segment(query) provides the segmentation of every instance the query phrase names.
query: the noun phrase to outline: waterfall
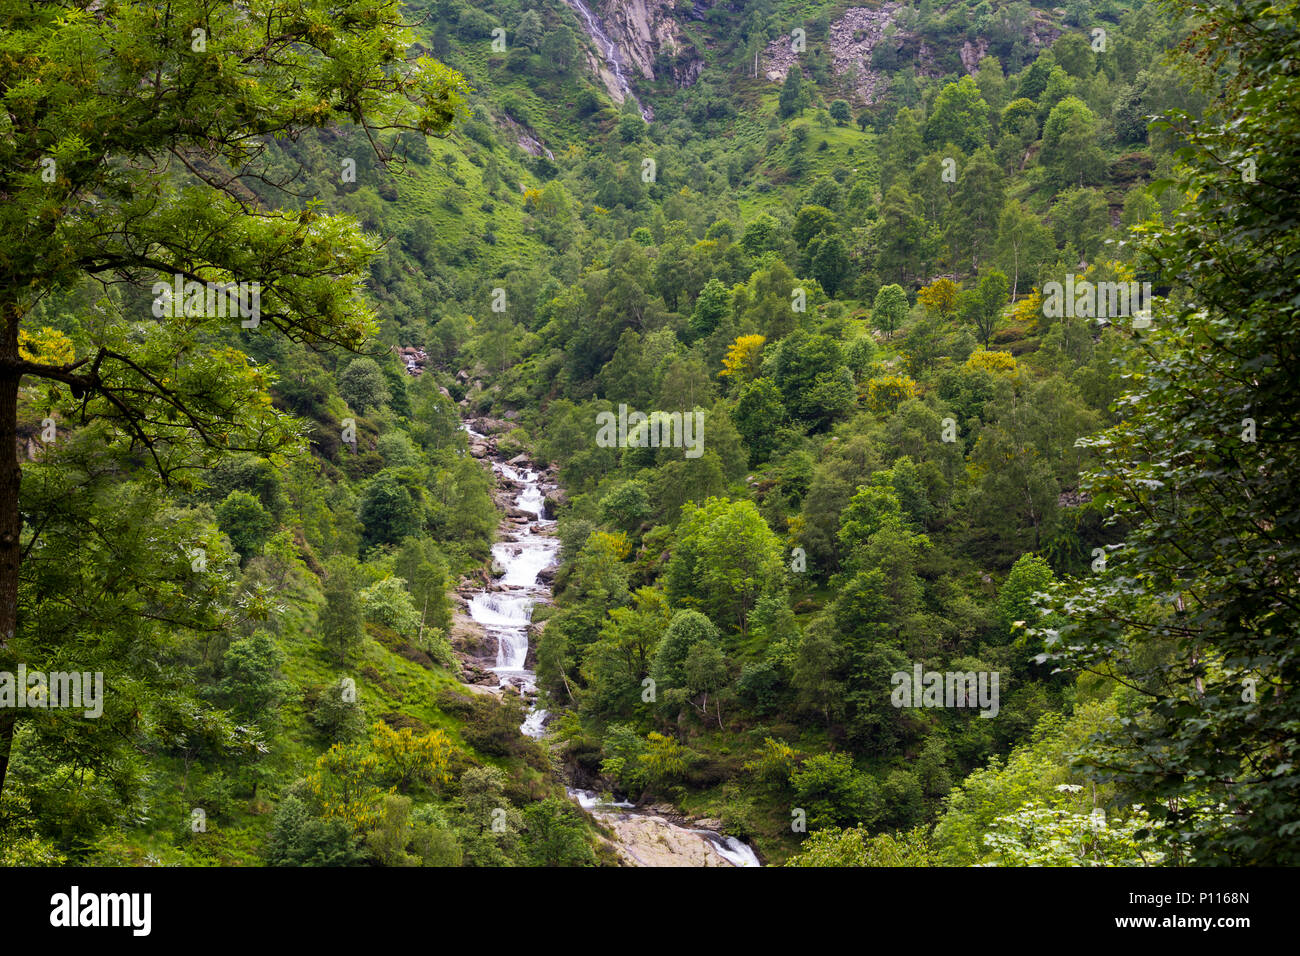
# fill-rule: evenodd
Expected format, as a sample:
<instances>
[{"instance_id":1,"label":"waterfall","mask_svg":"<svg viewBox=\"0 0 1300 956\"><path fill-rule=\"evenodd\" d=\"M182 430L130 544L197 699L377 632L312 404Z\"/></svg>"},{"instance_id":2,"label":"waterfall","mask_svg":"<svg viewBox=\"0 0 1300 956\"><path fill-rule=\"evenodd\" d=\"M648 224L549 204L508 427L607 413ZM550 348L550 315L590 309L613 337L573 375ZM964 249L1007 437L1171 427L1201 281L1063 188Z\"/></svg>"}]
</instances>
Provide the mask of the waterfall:
<instances>
[{"instance_id":1,"label":"waterfall","mask_svg":"<svg viewBox=\"0 0 1300 956\"><path fill-rule=\"evenodd\" d=\"M492 547L493 558L503 572L493 585L472 594L468 600L468 613L497 643L496 663L492 668L502 687L515 686L526 696L535 692L535 674L527 668L530 622L536 599L550 595L550 588L539 580L541 573L556 562L560 543L554 534L555 521L547 518L540 474L535 471L490 459L495 474L519 487L513 504L515 509L536 519L510 533L513 540L499 542ZM604 800L592 791L568 789L569 797L610 827L621 856L635 865L698 865L743 867L762 866L752 848L741 840L709 830L686 827L637 809L627 800ZM544 736L548 712L533 704L520 727L520 733L536 739ZM487 444L487 438L463 423L462 427L473 439Z\"/></svg>"},{"instance_id":2,"label":"waterfall","mask_svg":"<svg viewBox=\"0 0 1300 956\"><path fill-rule=\"evenodd\" d=\"M520 470L493 459L492 469L503 478L522 486L513 507L536 518L513 535L514 541L496 543L492 549L494 560L505 571L492 587L475 593L468 599L468 613L498 645L495 665L491 669L498 677L501 686L514 685L525 695L535 690L535 674L526 667L529 648L528 630L535 601L550 590L538 580L541 572L555 563L560 543L553 533L554 521L546 518L543 492L540 483L540 474L532 470ZM541 737L547 713L533 706L521 727L521 732L532 737ZM471 437L481 440L486 438L464 425Z\"/></svg>"},{"instance_id":3,"label":"waterfall","mask_svg":"<svg viewBox=\"0 0 1300 956\"><path fill-rule=\"evenodd\" d=\"M625 67L617 43L610 38L600 20L587 4L586 0L564 0L577 13L584 23L588 34L592 37L624 96L632 99L646 122L651 121L651 115L632 91L624 71Z\"/></svg>"}]
</instances>

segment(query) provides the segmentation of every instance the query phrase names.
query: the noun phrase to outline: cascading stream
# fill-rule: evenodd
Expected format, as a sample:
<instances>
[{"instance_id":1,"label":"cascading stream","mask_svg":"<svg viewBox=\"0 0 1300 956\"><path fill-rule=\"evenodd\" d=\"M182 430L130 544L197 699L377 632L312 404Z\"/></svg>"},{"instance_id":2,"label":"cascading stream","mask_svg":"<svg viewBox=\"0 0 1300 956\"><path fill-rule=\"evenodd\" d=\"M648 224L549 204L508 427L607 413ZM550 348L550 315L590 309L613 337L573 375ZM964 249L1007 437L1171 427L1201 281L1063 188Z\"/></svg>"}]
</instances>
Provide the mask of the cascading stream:
<instances>
[{"instance_id":1,"label":"cascading stream","mask_svg":"<svg viewBox=\"0 0 1300 956\"><path fill-rule=\"evenodd\" d=\"M555 522L546 518L543 493L538 472L528 469L520 470L492 459L492 468L497 474L521 487L513 505L518 511L533 515L535 519L511 534L514 540L496 543L492 549L494 559L504 572L492 587L473 594L468 601L468 613L498 644L496 663L491 669L498 676L501 687L513 685L526 695L535 691L535 673L527 668L529 644L528 631L535 601L549 593L549 588L539 582L539 575L555 562L560 544L553 534ZM547 713L533 706L521 727L521 732L534 738L541 735ZM463 425L471 438L486 442L486 437Z\"/></svg>"},{"instance_id":2,"label":"cascading stream","mask_svg":"<svg viewBox=\"0 0 1300 956\"><path fill-rule=\"evenodd\" d=\"M539 580L541 573L556 562L560 543L554 534L555 521L546 517L541 475L532 469L514 467L491 458L492 471L519 488L513 503L518 512L534 516L533 520L508 532L512 539L494 544L492 554L503 572L491 587L473 593L468 600L468 613L498 644L496 663L492 668L501 687L514 686L527 696L535 692L535 673L527 668L530 620L537 599L549 597L550 587ZM762 865L751 847L739 839L709 830L687 827L641 811L626 801L606 802L590 791L569 789L569 797L610 827L619 853L634 866L722 866L749 867ZM521 733L534 738L543 737L548 713L534 704L520 727ZM472 439L487 445L489 440L466 424L461 425Z\"/></svg>"}]
</instances>

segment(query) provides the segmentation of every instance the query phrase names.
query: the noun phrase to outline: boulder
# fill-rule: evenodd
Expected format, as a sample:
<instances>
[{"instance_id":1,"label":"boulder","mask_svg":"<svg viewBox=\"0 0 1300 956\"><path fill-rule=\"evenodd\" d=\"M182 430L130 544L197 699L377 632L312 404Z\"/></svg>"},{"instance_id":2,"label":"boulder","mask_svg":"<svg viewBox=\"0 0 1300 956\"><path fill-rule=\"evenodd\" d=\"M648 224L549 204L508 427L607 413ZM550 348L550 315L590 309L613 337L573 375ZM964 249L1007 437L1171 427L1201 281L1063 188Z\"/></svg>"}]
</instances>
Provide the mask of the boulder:
<instances>
[{"instance_id":1,"label":"boulder","mask_svg":"<svg viewBox=\"0 0 1300 956\"><path fill-rule=\"evenodd\" d=\"M462 681L469 685L490 685L495 686L499 683L497 675L481 667L476 661L461 659Z\"/></svg>"}]
</instances>

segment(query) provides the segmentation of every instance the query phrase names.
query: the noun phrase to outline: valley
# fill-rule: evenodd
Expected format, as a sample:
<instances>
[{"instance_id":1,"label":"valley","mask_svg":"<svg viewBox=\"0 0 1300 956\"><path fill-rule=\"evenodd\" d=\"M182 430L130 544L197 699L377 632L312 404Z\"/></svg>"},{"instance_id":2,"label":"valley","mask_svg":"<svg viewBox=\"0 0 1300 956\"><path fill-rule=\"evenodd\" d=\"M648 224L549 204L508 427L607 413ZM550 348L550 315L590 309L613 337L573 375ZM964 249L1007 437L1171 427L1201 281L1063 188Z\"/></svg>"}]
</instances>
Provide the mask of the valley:
<instances>
[{"instance_id":1,"label":"valley","mask_svg":"<svg viewBox=\"0 0 1300 956\"><path fill-rule=\"evenodd\" d=\"M15 456L0 468L0 866L7 868L468 868L1063 868L1287 866L1300 862L1295 765L1296 495L1297 242L1294 238L1296 4L1005 0L267 0L119 2L0 3L0 427Z\"/></svg>"}]
</instances>

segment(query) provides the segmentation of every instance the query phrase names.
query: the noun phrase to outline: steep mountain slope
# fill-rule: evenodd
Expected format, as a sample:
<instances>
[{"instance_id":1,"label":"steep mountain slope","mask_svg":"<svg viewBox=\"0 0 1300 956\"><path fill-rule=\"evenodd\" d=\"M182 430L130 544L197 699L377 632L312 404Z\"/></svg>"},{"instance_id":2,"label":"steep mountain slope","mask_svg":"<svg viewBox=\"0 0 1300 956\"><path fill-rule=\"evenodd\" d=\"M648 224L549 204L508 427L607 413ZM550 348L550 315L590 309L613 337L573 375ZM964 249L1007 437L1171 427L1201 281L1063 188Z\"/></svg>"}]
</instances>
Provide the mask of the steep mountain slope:
<instances>
[{"instance_id":1,"label":"steep mountain slope","mask_svg":"<svg viewBox=\"0 0 1300 956\"><path fill-rule=\"evenodd\" d=\"M57 663L68 611L52 599L75 569L89 589L107 562L140 564L86 638L117 680L144 688L84 757L57 719L29 721L18 740L2 807L22 836L9 861L574 865L619 862L601 820L582 815L565 786L601 792L747 840L771 863L850 842L872 859L895 852L916 864L996 862L981 837L1035 802L1083 827L1094 800L1114 815L1113 860L1158 849L1122 787L1094 783L1068 756L1132 701L1111 682L1051 668L1035 594L1094 573L1123 535L1081 483L1100 453L1079 440L1121 420L1117 403L1145 341L1135 315L1046 307L1054 288L1117 287L1152 279L1129 230L1159 226L1180 200L1145 188L1173 170L1174 133L1148 131L1148 115L1204 105L1165 56L1186 29L1143 4L1075 4L1065 11L1022 3L670 3L665 0L409 0L415 47L464 77L463 108L447 132L379 131L330 124L266 143L267 175L242 179L247 196L298 218L346 213L375 239L364 290L376 330L362 355L223 328L213 344L250 359L272 407L305 423L301 448L222 457L191 484L157 487L133 435L78 416L74 392L24 386L20 434L30 438L24 508L34 554L25 594L32 660ZM511 673L535 675L546 735L523 737L526 702L499 681L496 637L520 638L515 613L491 635L468 623L468 600L510 592L492 558L524 521L505 465L543 471L560 552ZM146 315L148 283L132 274L107 291L88 279L32 307L33 353L89 355L102 311ZM182 596L203 587L213 616L150 632L164 675L131 647L131 611L160 570ZM167 546L113 551L127 503ZM52 404L72 433L51 447L37 440ZM926 698L921 679L969 676L973 684ZM106 769L82 788L65 785L83 760ZM214 578L181 560L201 537Z\"/></svg>"}]
</instances>

